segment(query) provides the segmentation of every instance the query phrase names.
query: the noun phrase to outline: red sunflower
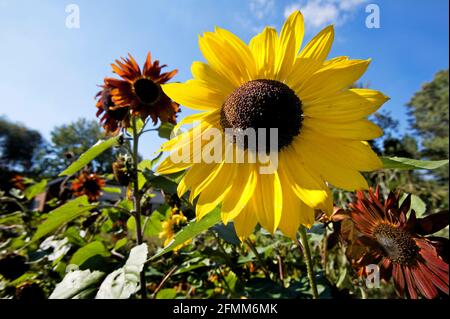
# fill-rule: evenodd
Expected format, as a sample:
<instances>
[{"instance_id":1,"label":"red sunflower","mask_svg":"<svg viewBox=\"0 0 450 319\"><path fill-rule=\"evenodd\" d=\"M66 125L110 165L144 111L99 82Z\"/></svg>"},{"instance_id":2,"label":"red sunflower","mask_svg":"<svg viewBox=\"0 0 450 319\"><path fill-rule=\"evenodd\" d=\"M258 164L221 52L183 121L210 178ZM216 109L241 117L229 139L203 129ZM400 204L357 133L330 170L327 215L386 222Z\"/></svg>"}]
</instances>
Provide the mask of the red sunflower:
<instances>
[{"instance_id":1,"label":"red sunflower","mask_svg":"<svg viewBox=\"0 0 450 319\"><path fill-rule=\"evenodd\" d=\"M23 191L26 189L25 180L23 176L16 174L10 180L11 184L16 188Z\"/></svg>"},{"instance_id":2,"label":"red sunflower","mask_svg":"<svg viewBox=\"0 0 450 319\"><path fill-rule=\"evenodd\" d=\"M417 218L413 209L407 218L410 207L411 200L409 195L399 207L399 196L391 192L383 204L380 198L379 189L374 192L370 190L368 198L362 191L357 192L357 201L350 205L351 209L350 214L356 228L361 233L357 241L366 248L362 256L357 262L361 275L365 274L365 266L372 264L379 264L381 277L387 280L392 276L398 295L403 296L406 292L408 297L416 300L420 295L429 299L437 298L441 293L449 295L449 266L445 251L448 246L448 239L426 236L432 234L448 225L448 212L433 214L421 219Z\"/></svg>"},{"instance_id":3,"label":"red sunflower","mask_svg":"<svg viewBox=\"0 0 450 319\"><path fill-rule=\"evenodd\" d=\"M109 89L114 106L109 108L112 110L117 110L121 108L129 108L133 116L139 116L144 119L150 116L155 125L159 119L164 122L176 123L176 115L179 111L179 105L173 101L162 91L161 86L172 78L179 71L175 70L169 72L161 73L161 70L167 65L160 65L158 60L152 62L150 53L148 53L142 72L139 66L131 55L127 58L121 58L122 61L116 60L116 64L112 64L113 72L119 75L123 79L105 78L105 88Z\"/></svg>"},{"instance_id":4,"label":"red sunflower","mask_svg":"<svg viewBox=\"0 0 450 319\"><path fill-rule=\"evenodd\" d=\"M105 180L96 174L83 171L72 183L71 188L75 196L87 195L90 202L97 201L100 197L101 193L101 189L105 186Z\"/></svg>"},{"instance_id":5,"label":"red sunflower","mask_svg":"<svg viewBox=\"0 0 450 319\"><path fill-rule=\"evenodd\" d=\"M98 108L96 116L98 117L102 116L100 122L105 130L107 134L115 135L119 132L121 128L128 128L130 125L129 107L114 108L116 106L112 100L111 91L110 89L103 87L103 89L96 94L97 102L96 106Z\"/></svg>"}]
</instances>

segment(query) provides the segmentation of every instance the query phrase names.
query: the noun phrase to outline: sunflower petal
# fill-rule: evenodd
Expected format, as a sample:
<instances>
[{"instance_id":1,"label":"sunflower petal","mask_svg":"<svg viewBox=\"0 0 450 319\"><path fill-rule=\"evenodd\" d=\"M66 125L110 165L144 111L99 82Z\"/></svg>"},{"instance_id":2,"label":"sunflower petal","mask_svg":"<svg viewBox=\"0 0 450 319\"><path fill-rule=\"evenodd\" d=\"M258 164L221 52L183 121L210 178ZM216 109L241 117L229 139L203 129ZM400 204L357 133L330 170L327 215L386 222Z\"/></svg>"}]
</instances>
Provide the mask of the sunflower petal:
<instances>
[{"instance_id":1,"label":"sunflower petal","mask_svg":"<svg viewBox=\"0 0 450 319\"><path fill-rule=\"evenodd\" d=\"M257 192L255 189L255 195L253 198L257 216L259 222L264 228L273 233L275 232L279 224L281 217L282 203L283 205L281 183L277 172L271 174L259 174L258 179Z\"/></svg>"},{"instance_id":2,"label":"sunflower petal","mask_svg":"<svg viewBox=\"0 0 450 319\"><path fill-rule=\"evenodd\" d=\"M220 168L215 177L207 187L203 189L198 199L196 207L196 211L197 219L199 220L205 216L206 214L210 212L220 204L230 190L232 185L235 180L235 170L231 170L233 164L221 164Z\"/></svg>"},{"instance_id":3,"label":"sunflower petal","mask_svg":"<svg viewBox=\"0 0 450 319\"><path fill-rule=\"evenodd\" d=\"M294 146L298 156L302 156L305 161L306 166L320 176L326 181L337 187L350 191L368 189L368 184L362 175L355 169L348 168L321 156L321 153L317 152L318 144L303 139L303 140Z\"/></svg>"},{"instance_id":4,"label":"sunflower petal","mask_svg":"<svg viewBox=\"0 0 450 319\"><path fill-rule=\"evenodd\" d=\"M192 63L191 70L192 75L196 80L200 81L209 87L218 89L226 95L230 94L233 90L237 88L236 86L231 83L228 79L217 72L210 66L205 63L196 61Z\"/></svg>"},{"instance_id":5,"label":"sunflower petal","mask_svg":"<svg viewBox=\"0 0 450 319\"><path fill-rule=\"evenodd\" d=\"M292 69L285 82L295 91L297 91L300 85L304 82L316 71L321 68L331 49L334 38L334 29L332 25L322 30L319 34L318 34L305 46L296 59Z\"/></svg>"},{"instance_id":6,"label":"sunflower petal","mask_svg":"<svg viewBox=\"0 0 450 319\"><path fill-rule=\"evenodd\" d=\"M187 172L180 182L177 189L177 193L180 198L190 189L192 189L191 194L195 194L194 189L200 185L200 184L205 183L209 184L210 180L214 178L217 173L219 166L215 164L206 164L204 165L193 165ZM196 195L191 196L195 199Z\"/></svg>"},{"instance_id":7,"label":"sunflower petal","mask_svg":"<svg viewBox=\"0 0 450 319\"><path fill-rule=\"evenodd\" d=\"M253 61L253 67L250 65L246 65L246 57L248 57L248 47L244 44L247 49L243 48L240 42L236 40L237 37L226 34L219 29L215 32L206 32L203 37L200 37L199 42L200 49L208 63L214 70L222 76L228 79L233 85L237 87L246 82L251 80L255 76L256 70L256 65Z\"/></svg>"},{"instance_id":8,"label":"sunflower petal","mask_svg":"<svg viewBox=\"0 0 450 319\"><path fill-rule=\"evenodd\" d=\"M176 136L161 145L161 151L165 151L178 150L184 147L189 147L189 149L192 153L192 145L197 142L201 142L203 133L204 134L209 130L210 130L216 127L213 124L207 121L205 115L200 123L200 124L191 129ZM215 115L209 114L213 117Z\"/></svg>"},{"instance_id":9,"label":"sunflower petal","mask_svg":"<svg viewBox=\"0 0 450 319\"><path fill-rule=\"evenodd\" d=\"M308 80L304 82L297 88L295 88L296 92L303 102L307 103L324 96L332 94L341 90L350 88L365 72L369 66L371 59L367 60L344 60L324 67L313 74Z\"/></svg>"},{"instance_id":10,"label":"sunflower petal","mask_svg":"<svg viewBox=\"0 0 450 319\"><path fill-rule=\"evenodd\" d=\"M254 37L250 42L249 46L254 56L255 61L257 69L257 78L275 79L274 71L275 51L277 46L277 42L278 36L276 30L267 26L262 32Z\"/></svg>"},{"instance_id":11,"label":"sunflower petal","mask_svg":"<svg viewBox=\"0 0 450 319\"><path fill-rule=\"evenodd\" d=\"M308 131L303 133L303 138L310 141L311 145L315 145L317 155L330 162L331 163L335 163L340 166L360 171L374 171L382 168L383 164L377 155L366 142L365 142L332 138L324 136L320 134Z\"/></svg>"},{"instance_id":12,"label":"sunflower petal","mask_svg":"<svg viewBox=\"0 0 450 319\"><path fill-rule=\"evenodd\" d=\"M177 103L196 110L214 110L220 108L226 98L226 93L214 90L213 90L200 81L194 80L190 80L184 83L173 83L161 85L164 93Z\"/></svg>"},{"instance_id":13,"label":"sunflower petal","mask_svg":"<svg viewBox=\"0 0 450 319\"><path fill-rule=\"evenodd\" d=\"M216 33L222 38L224 42L230 44L233 49L234 49L235 53L239 55L243 63L241 71L244 71L248 74L249 78L254 78L256 74L256 65L254 57L249 47L238 37L232 33L227 30L220 28L216 27Z\"/></svg>"},{"instance_id":14,"label":"sunflower petal","mask_svg":"<svg viewBox=\"0 0 450 319\"><path fill-rule=\"evenodd\" d=\"M298 11L294 11L288 18L282 28L276 50L275 71L275 80L284 81L290 73L296 57L300 49L303 40L304 32L304 20L302 14Z\"/></svg>"},{"instance_id":15,"label":"sunflower petal","mask_svg":"<svg viewBox=\"0 0 450 319\"><path fill-rule=\"evenodd\" d=\"M297 196L308 206L315 209L321 209L330 214L333 212L332 197L330 191L323 181L315 174L306 170L304 165L304 161L301 157L297 155L293 147L289 147L280 153L279 166L279 170L282 180L288 181L289 184L292 185L292 189Z\"/></svg>"},{"instance_id":16,"label":"sunflower petal","mask_svg":"<svg viewBox=\"0 0 450 319\"><path fill-rule=\"evenodd\" d=\"M383 135L382 129L378 126L370 121L365 119L349 122L343 123L339 123L322 120L314 119L304 118L303 125L303 129L306 130L307 129L315 132L318 134L322 134L329 137L363 141L370 140L377 138Z\"/></svg>"},{"instance_id":17,"label":"sunflower petal","mask_svg":"<svg viewBox=\"0 0 450 319\"><path fill-rule=\"evenodd\" d=\"M242 210L247 204L252 197L257 183L256 171L251 164L243 164L242 167L238 168L237 175L240 178L237 178L230 191L224 199L222 206L222 222L226 225L229 220L233 220Z\"/></svg>"},{"instance_id":18,"label":"sunflower petal","mask_svg":"<svg viewBox=\"0 0 450 319\"><path fill-rule=\"evenodd\" d=\"M156 171L157 174L171 174L179 172L184 170L192 166L193 165L192 161L188 161L174 162L169 155L168 157L161 162Z\"/></svg>"},{"instance_id":19,"label":"sunflower petal","mask_svg":"<svg viewBox=\"0 0 450 319\"><path fill-rule=\"evenodd\" d=\"M303 203L293 191L288 181L282 180L283 202L283 208L279 228L282 232L291 238L291 239L296 240L296 235L299 228L301 224L307 225L309 227L311 226L314 220L314 210Z\"/></svg>"},{"instance_id":20,"label":"sunflower petal","mask_svg":"<svg viewBox=\"0 0 450 319\"><path fill-rule=\"evenodd\" d=\"M221 176L223 176L225 163L223 162L219 164L205 164L197 165L196 167L197 179L191 178L187 181L191 186L191 199L195 198L202 192L208 188L213 182L217 182L221 180ZM227 165L228 174L234 177L235 171L234 166Z\"/></svg>"},{"instance_id":21,"label":"sunflower petal","mask_svg":"<svg viewBox=\"0 0 450 319\"><path fill-rule=\"evenodd\" d=\"M351 89L345 91L336 93L310 102L305 102L302 106L305 116L335 122L345 122L357 120L365 118L380 108L389 98L380 92L378 91L367 89Z\"/></svg>"},{"instance_id":22,"label":"sunflower petal","mask_svg":"<svg viewBox=\"0 0 450 319\"><path fill-rule=\"evenodd\" d=\"M235 217L233 221L236 233L240 240L242 241L251 235L257 223L257 219L255 215L255 210L253 206L252 201L249 202L243 209L238 216Z\"/></svg>"}]
</instances>

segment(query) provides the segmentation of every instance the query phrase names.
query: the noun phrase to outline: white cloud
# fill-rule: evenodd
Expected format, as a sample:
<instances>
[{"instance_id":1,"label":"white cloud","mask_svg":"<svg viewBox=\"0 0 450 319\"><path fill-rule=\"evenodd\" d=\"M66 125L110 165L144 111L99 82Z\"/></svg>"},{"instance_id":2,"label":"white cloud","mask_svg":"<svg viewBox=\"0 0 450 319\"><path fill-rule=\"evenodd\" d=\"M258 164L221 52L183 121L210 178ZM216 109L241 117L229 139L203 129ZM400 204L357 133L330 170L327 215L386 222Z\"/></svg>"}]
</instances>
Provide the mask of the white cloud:
<instances>
[{"instance_id":1,"label":"white cloud","mask_svg":"<svg viewBox=\"0 0 450 319\"><path fill-rule=\"evenodd\" d=\"M272 13L275 6L275 0L250 0L249 7L251 11L255 16L257 19L261 20L263 19Z\"/></svg>"},{"instance_id":2,"label":"white cloud","mask_svg":"<svg viewBox=\"0 0 450 319\"><path fill-rule=\"evenodd\" d=\"M347 11L352 11L364 3L368 1L366 0L342 0L340 1L339 2L339 6L342 10Z\"/></svg>"},{"instance_id":3,"label":"white cloud","mask_svg":"<svg viewBox=\"0 0 450 319\"><path fill-rule=\"evenodd\" d=\"M305 21L306 26L312 29L318 29L330 24L341 25L345 23L350 15L352 13L361 5L368 0L302 0L302 1L286 6L284 12L285 17L288 17L293 11L298 10L302 11Z\"/></svg>"}]
</instances>

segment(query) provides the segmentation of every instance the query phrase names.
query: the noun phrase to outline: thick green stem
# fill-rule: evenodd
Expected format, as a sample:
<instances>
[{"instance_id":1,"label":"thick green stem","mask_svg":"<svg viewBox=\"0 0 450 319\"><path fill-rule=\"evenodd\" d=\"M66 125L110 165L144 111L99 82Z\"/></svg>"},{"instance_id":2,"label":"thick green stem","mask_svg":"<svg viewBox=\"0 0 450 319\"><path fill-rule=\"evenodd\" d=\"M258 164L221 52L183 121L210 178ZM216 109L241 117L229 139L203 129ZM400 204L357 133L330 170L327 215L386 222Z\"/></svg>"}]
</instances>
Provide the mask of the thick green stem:
<instances>
[{"instance_id":1,"label":"thick green stem","mask_svg":"<svg viewBox=\"0 0 450 319\"><path fill-rule=\"evenodd\" d=\"M138 157L139 135L137 131L136 123L136 119L134 116L132 120L133 140L133 150L132 154L133 160L133 183L134 189L133 193L134 203L134 214L136 226L136 236L137 244L139 245L143 243L143 235L141 223L141 199L139 187L138 182ZM143 299L147 299L146 292L145 265L144 268L140 274L140 283L141 287L140 292Z\"/></svg>"},{"instance_id":2,"label":"thick green stem","mask_svg":"<svg viewBox=\"0 0 450 319\"><path fill-rule=\"evenodd\" d=\"M318 299L318 293L313 266L312 258L310 249L307 236L305 227L301 225L300 229L301 245L303 247L303 251L307 268L308 276L311 287L313 298L314 299Z\"/></svg>"}]
</instances>

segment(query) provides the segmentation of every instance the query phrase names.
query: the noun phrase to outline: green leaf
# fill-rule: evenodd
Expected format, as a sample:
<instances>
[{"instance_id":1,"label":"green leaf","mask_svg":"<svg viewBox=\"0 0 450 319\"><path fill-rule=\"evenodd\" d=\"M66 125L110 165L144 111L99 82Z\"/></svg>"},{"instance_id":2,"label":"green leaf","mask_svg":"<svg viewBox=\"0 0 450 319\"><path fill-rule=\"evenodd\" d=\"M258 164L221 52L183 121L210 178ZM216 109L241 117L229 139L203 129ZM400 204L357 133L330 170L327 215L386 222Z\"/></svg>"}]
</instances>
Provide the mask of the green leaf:
<instances>
[{"instance_id":1,"label":"green leaf","mask_svg":"<svg viewBox=\"0 0 450 319\"><path fill-rule=\"evenodd\" d=\"M163 230L162 227L161 223L165 218L166 217L156 211L155 211L150 215L152 216L148 217L141 216L141 224L143 228L145 226L143 233L147 236L157 236ZM130 217L127 221L127 227L128 231L132 233L134 237L136 229L136 222L135 217Z\"/></svg>"},{"instance_id":2,"label":"green leaf","mask_svg":"<svg viewBox=\"0 0 450 319\"><path fill-rule=\"evenodd\" d=\"M108 193L120 194L122 193L122 189L119 187L103 187L102 190L103 192Z\"/></svg>"},{"instance_id":3,"label":"green leaf","mask_svg":"<svg viewBox=\"0 0 450 319\"><path fill-rule=\"evenodd\" d=\"M421 169L425 169L429 170L436 169L443 166L448 164L449 160L430 161L422 160L418 160L406 158L398 157L381 157L382 162L385 169L400 169L404 170Z\"/></svg>"},{"instance_id":4,"label":"green leaf","mask_svg":"<svg viewBox=\"0 0 450 319\"><path fill-rule=\"evenodd\" d=\"M165 216L156 211L154 211L149 218L146 225L145 224L144 234L147 236L158 236L160 232L163 232L162 221L165 220Z\"/></svg>"},{"instance_id":5,"label":"green leaf","mask_svg":"<svg viewBox=\"0 0 450 319\"><path fill-rule=\"evenodd\" d=\"M116 251L125 246L127 242L127 238L125 237L119 240L115 243L114 250Z\"/></svg>"},{"instance_id":6,"label":"green leaf","mask_svg":"<svg viewBox=\"0 0 450 319\"><path fill-rule=\"evenodd\" d=\"M136 118L136 130L138 134L140 134L142 130L145 125L145 122L140 118ZM131 135L133 135L133 128L131 127L127 129L127 132Z\"/></svg>"},{"instance_id":7,"label":"green leaf","mask_svg":"<svg viewBox=\"0 0 450 319\"><path fill-rule=\"evenodd\" d=\"M151 171L154 165L158 162L161 157L163 153L159 153L159 155L158 156L151 160L144 160L139 163L138 166L139 173L138 174L138 183L139 189L142 189L146 181L146 179L144 173L147 170Z\"/></svg>"},{"instance_id":8,"label":"green leaf","mask_svg":"<svg viewBox=\"0 0 450 319\"><path fill-rule=\"evenodd\" d=\"M235 273L233 271L229 271L228 275L225 278L226 284L227 282L227 287L232 291L230 292L234 292L235 290L236 285L237 281L237 277Z\"/></svg>"},{"instance_id":9,"label":"green leaf","mask_svg":"<svg viewBox=\"0 0 450 319\"><path fill-rule=\"evenodd\" d=\"M148 250L147 244L144 243L131 249L129 257L125 264L122 268L116 270L108 275L102 283L96 296L96 299L128 299L133 294L138 291L140 284L140 274L142 271L147 258Z\"/></svg>"},{"instance_id":10,"label":"green leaf","mask_svg":"<svg viewBox=\"0 0 450 319\"><path fill-rule=\"evenodd\" d=\"M172 288L165 288L167 289L162 289L157 293L156 298L157 299L173 299L176 297L177 293L176 289Z\"/></svg>"},{"instance_id":11,"label":"green leaf","mask_svg":"<svg viewBox=\"0 0 450 319\"><path fill-rule=\"evenodd\" d=\"M120 135L106 140L101 140L99 141L87 151L80 156L78 160L74 162L65 170L58 176L69 176L74 174L84 167L90 162L102 153L108 149L118 144L118 142Z\"/></svg>"},{"instance_id":12,"label":"green leaf","mask_svg":"<svg viewBox=\"0 0 450 319\"><path fill-rule=\"evenodd\" d=\"M27 272L9 283L9 286L13 286L16 287L22 283L26 281L29 281L34 279L39 275L35 273L31 273Z\"/></svg>"},{"instance_id":13,"label":"green leaf","mask_svg":"<svg viewBox=\"0 0 450 319\"><path fill-rule=\"evenodd\" d=\"M161 138L170 139L171 132L173 131L174 125L168 122L163 122L158 129L158 133Z\"/></svg>"},{"instance_id":14,"label":"green leaf","mask_svg":"<svg viewBox=\"0 0 450 319\"><path fill-rule=\"evenodd\" d=\"M27 188L24 193L25 193L25 196L29 201L37 195L45 191L46 190L47 182L47 181L48 180L44 179L43 180Z\"/></svg>"},{"instance_id":15,"label":"green leaf","mask_svg":"<svg viewBox=\"0 0 450 319\"><path fill-rule=\"evenodd\" d=\"M98 241L94 241L79 249L75 252L70 261L70 264L74 264L80 266L87 260L92 257L98 255L105 257L109 256L110 254L109 252L102 243Z\"/></svg>"},{"instance_id":16,"label":"green leaf","mask_svg":"<svg viewBox=\"0 0 450 319\"><path fill-rule=\"evenodd\" d=\"M121 201L118 205L120 207L129 210L127 211L132 211L134 206L133 201L131 200L125 199Z\"/></svg>"},{"instance_id":17,"label":"green leaf","mask_svg":"<svg viewBox=\"0 0 450 319\"><path fill-rule=\"evenodd\" d=\"M5 215L0 216L0 225L6 226L21 224L23 223L22 215L23 213L19 211L17 212L16 212Z\"/></svg>"},{"instance_id":18,"label":"green leaf","mask_svg":"<svg viewBox=\"0 0 450 319\"><path fill-rule=\"evenodd\" d=\"M146 171L144 174L146 179L150 182L151 186L156 189L160 189L164 191L166 193L173 193L173 194L177 193L177 189L178 185L176 181L175 181L169 178L171 177L166 175L162 176L156 175L151 171Z\"/></svg>"},{"instance_id":19,"label":"green leaf","mask_svg":"<svg viewBox=\"0 0 450 319\"><path fill-rule=\"evenodd\" d=\"M151 261L171 251L188 240L193 238L216 224L221 221L220 209L216 207L216 209L208 214L199 221L195 221L195 220L191 222L175 235L174 239L166 247L150 258Z\"/></svg>"},{"instance_id":20,"label":"green leaf","mask_svg":"<svg viewBox=\"0 0 450 319\"><path fill-rule=\"evenodd\" d=\"M65 231L64 236L65 237L68 239L69 243L73 244L79 247L82 247L86 245L87 243L85 239L80 234L80 230L78 227L72 226Z\"/></svg>"},{"instance_id":21,"label":"green leaf","mask_svg":"<svg viewBox=\"0 0 450 319\"><path fill-rule=\"evenodd\" d=\"M31 241L35 241L52 232L62 225L76 218L95 207L97 205L91 205L88 201L87 196L81 196L57 208L49 213L47 218L38 228Z\"/></svg>"},{"instance_id":22,"label":"green leaf","mask_svg":"<svg viewBox=\"0 0 450 319\"><path fill-rule=\"evenodd\" d=\"M210 263L206 261L203 260L197 263L191 264L191 261L188 261L182 264L181 267L172 275L177 275L182 274L187 272L191 272L193 270L200 268L206 267L210 267Z\"/></svg>"},{"instance_id":23,"label":"green leaf","mask_svg":"<svg viewBox=\"0 0 450 319\"><path fill-rule=\"evenodd\" d=\"M416 212L416 216L419 217L423 216L425 214L426 210L426 204L421 198L416 195L411 194L411 200L410 211L413 210ZM409 194L405 194L407 193L403 194L399 202L399 204L400 206Z\"/></svg>"},{"instance_id":24,"label":"green leaf","mask_svg":"<svg viewBox=\"0 0 450 319\"><path fill-rule=\"evenodd\" d=\"M69 272L68 272L61 282L57 284L49 299L68 299L74 297L84 291L88 289L97 283L104 276L104 272L86 270L82 271L78 270L74 270Z\"/></svg>"}]
</instances>

